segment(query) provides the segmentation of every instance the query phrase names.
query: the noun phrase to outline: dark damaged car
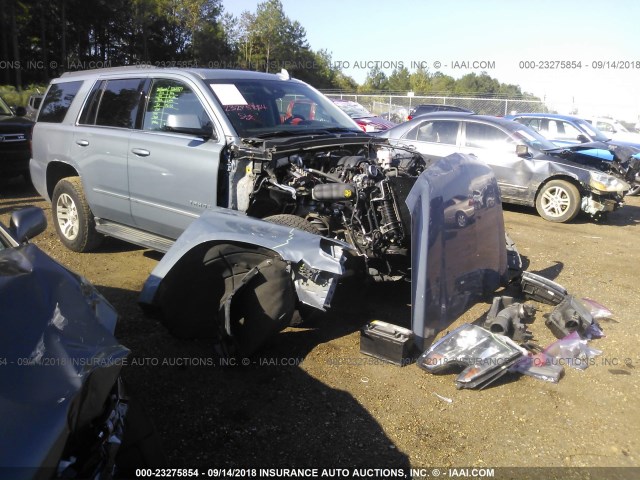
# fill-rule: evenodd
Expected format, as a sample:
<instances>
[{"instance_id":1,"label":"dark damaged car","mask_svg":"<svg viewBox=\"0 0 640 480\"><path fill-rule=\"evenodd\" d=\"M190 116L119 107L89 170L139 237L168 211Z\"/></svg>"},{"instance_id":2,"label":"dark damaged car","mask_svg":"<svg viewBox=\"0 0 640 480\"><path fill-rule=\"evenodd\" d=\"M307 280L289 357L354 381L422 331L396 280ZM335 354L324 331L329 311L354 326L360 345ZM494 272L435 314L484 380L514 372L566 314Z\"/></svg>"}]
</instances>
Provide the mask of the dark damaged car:
<instances>
[{"instance_id":1,"label":"dark damaged car","mask_svg":"<svg viewBox=\"0 0 640 480\"><path fill-rule=\"evenodd\" d=\"M478 297L494 290L509 277L502 212L495 175L486 165L469 155L456 155L431 163L414 151L391 148L387 141L364 134L351 118L316 90L282 72L277 75L238 71L123 68L71 73L53 81L45 96L34 134L34 154L31 164L32 179L40 194L51 200L55 225L62 242L74 251L87 251L97 247L105 234L167 253L144 285L140 300L146 311L158 315L173 333L182 337L214 337L223 354L254 352L269 335L289 325L296 311L328 308L341 278L358 271L380 280L412 279L413 327L419 344L425 345ZM312 117L288 111L292 103L309 105ZM452 205L459 205L469 218L464 223Z\"/></svg>"},{"instance_id":2,"label":"dark damaged car","mask_svg":"<svg viewBox=\"0 0 640 480\"><path fill-rule=\"evenodd\" d=\"M87 478L109 478L114 472L116 455L123 439L128 403L119 375L129 351L112 336L118 316L111 305L83 278L71 272L47 256L36 246L26 242L47 228L43 211L31 206L13 213L9 229L0 224L0 323L2 330L0 340L0 468L6 478L47 478L56 477Z\"/></svg>"},{"instance_id":3,"label":"dark damaged car","mask_svg":"<svg viewBox=\"0 0 640 480\"><path fill-rule=\"evenodd\" d=\"M615 174L618 169L619 159L624 158L619 152L640 152L640 146L637 142L633 143L634 137L622 139L610 139L609 134L601 131L589 121L574 116L545 113L521 113L504 117L530 127L555 144L561 147L579 144L593 144L593 148L584 148L580 150L583 155L589 155L593 157L603 171L611 171ZM636 173L635 177L625 177L632 187L626 195L636 195L640 193L640 173ZM615 150L619 150L617 155L610 154ZM640 157L636 153L636 159Z\"/></svg>"},{"instance_id":4,"label":"dark damaged car","mask_svg":"<svg viewBox=\"0 0 640 480\"><path fill-rule=\"evenodd\" d=\"M554 222L570 222L581 210L595 217L623 206L623 198L640 169L640 162L633 155L638 151L631 148L593 143L559 147L524 125L502 118L465 113L444 112L423 115L380 134L397 145L411 146L430 160L437 160L456 152L474 155L493 168L500 188L501 196L504 202L533 206L544 219ZM614 160L600 159L591 155L594 150L605 150Z\"/></svg>"},{"instance_id":5,"label":"dark damaged car","mask_svg":"<svg viewBox=\"0 0 640 480\"><path fill-rule=\"evenodd\" d=\"M29 170L30 148L31 134L33 126L33 122L24 117L26 110L22 107L18 107L15 114L2 98L0 98L0 175L6 177L23 175L27 177Z\"/></svg>"}]
</instances>

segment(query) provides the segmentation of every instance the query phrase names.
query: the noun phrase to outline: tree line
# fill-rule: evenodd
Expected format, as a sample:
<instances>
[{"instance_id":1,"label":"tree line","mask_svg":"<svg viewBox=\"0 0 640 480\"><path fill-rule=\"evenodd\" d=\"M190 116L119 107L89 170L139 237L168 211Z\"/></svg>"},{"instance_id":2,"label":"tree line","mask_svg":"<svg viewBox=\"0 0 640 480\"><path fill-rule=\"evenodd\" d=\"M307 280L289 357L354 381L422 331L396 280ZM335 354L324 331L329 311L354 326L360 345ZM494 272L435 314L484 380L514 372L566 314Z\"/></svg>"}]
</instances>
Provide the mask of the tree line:
<instances>
[{"instance_id":1,"label":"tree line","mask_svg":"<svg viewBox=\"0 0 640 480\"><path fill-rule=\"evenodd\" d=\"M255 12L245 11L238 18L223 10L222 0L49 0L0 0L0 84L13 85L19 89L27 85L45 84L65 71L125 65L184 66L211 68L234 68L272 72L285 68L294 76L318 88L363 93L386 91L414 91L415 95L435 93L479 93L523 96L519 86L502 84L485 73L478 75L471 73L457 80L439 72L431 73L421 68L412 73L405 68L395 70L388 77L381 69L373 68L361 86L332 62L330 53L325 50L313 50L307 42L305 28L298 22L287 17L280 0L267 0L258 4Z\"/></svg>"},{"instance_id":2,"label":"tree line","mask_svg":"<svg viewBox=\"0 0 640 480\"><path fill-rule=\"evenodd\" d=\"M406 67L396 68L388 77L380 68L372 68L367 76L363 85L359 86L358 93L393 92L405 92L412 91L417 95L436 95L461 96L479 94L486 96L498 98L513 98L527 100L541 100L531 93L523 92L519 85L501 83L483 71L479 74L470 73L456 79L439 71L431 74L426 68L419 68L411 73Z\"/></svg>"}]
</instances>

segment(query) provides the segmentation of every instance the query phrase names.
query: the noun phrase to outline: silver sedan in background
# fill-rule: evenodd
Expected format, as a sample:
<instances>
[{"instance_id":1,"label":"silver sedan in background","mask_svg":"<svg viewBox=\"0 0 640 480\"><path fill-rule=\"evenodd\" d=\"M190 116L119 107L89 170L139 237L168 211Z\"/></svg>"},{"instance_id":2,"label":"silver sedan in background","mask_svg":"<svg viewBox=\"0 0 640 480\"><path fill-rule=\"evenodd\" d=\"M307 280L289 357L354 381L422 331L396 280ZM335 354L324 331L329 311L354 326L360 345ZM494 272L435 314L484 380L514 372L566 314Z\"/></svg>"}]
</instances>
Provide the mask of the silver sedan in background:
<instances>
[{"instance_id":1,"label":"silver sedan in background","mask_svg":"<svg viewBox=\"0 0 640 480\"><path fill-rule=\"evenodd\" d=\"M492 167L496 176L503 202L534 206L542 217L553 222L569 222L582 210L594 217L622 206L624 193L631 187L624 179L604 172L594 158L580 153L581 150L599 148L608 149L606 145L578 145L570 147L558 147L531 129L519 123L497 117L455 112L441 112L419 116L378 135L398 144L412 146L431 162L456 152L474 155Z\"/></svg>"}]
</instances>

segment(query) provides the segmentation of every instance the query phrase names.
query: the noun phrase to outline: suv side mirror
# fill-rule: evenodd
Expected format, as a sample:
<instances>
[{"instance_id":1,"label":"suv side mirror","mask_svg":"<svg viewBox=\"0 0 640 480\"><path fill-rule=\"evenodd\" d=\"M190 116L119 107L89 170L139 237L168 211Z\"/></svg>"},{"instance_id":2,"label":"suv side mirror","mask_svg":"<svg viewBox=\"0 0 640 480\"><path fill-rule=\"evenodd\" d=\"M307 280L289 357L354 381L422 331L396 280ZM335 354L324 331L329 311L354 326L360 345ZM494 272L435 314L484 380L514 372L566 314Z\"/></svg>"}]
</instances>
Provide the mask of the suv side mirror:
<instances>
[{"instance_id":1,"label":"suv side mirror","mask_svg":"<svg viewBox=\"0 0 640 480\"><path fill-rule=\"evenodd\" d=\"M12 215L10 221L10 230L12 235L17 242L21 244L45 231L47 224L46 217L42 209L35 207L28 207L15 211Z\"/></svg>"},{"instance_id":2,"label":"suv side mirror","mask_svg":"<svg viewBox=\"0 0 640 480\"><path fill-rule=\"evenodd\" d=\"M589 141L589 139L583 134L579 134L576 139L582 143L588 143Z\"/></svg>"},{"instance_id":3,"label":"suv side mirror","mask_svg":"<svg viewBox=\"0 0 640 480\"><path fill-rule=\"evenodd\" d=\"M201 125L199 117L192 114L174 114L172 115L168 115L166 119L165 130L172 132L193 135L202 137L206 140L216 137L215 136L211 122L204 126Z\"/></svg>"},{"instance_id":4,"label":"suv side mirror","mask_svg":"<svg viewBox=\"0 0 640 480\"><path fill-rule=\"evenodd\" d=\"M516 146L516 155L519 157L528 157L530 156L529 152L528 147L527 145L519 144L517 145Z\"/></svg>"}]
</instances>

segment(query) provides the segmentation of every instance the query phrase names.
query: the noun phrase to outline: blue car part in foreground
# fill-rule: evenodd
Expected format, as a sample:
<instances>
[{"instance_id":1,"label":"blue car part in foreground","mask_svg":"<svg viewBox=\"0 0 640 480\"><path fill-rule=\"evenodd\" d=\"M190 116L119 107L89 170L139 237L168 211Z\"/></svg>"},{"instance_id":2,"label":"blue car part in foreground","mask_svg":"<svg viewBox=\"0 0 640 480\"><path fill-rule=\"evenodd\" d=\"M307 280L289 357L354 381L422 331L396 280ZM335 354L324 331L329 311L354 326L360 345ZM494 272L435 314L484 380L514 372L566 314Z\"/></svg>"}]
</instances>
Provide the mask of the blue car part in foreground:
<instances>
[{"instance_id":1,"label":"blue car part in foreground","mask_svg":"<svg viewBox=\"0 0 640 480\"><path fill-rule=\"evenodd\" d=\"M36 246L25 242L47 228L43 211L32 206L13 213L9 229L0 224L0 312L0 401L0 466L7 478L49 478L53 476L73 476L79 478L106 478L113 475L116 455L123 439L128 403L119 375L129 351L113 337L118 314L87 280L71 272L50 258Z\"/></svg>"}]
</instances>

